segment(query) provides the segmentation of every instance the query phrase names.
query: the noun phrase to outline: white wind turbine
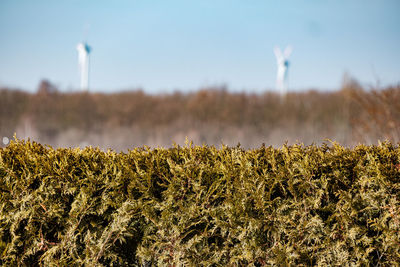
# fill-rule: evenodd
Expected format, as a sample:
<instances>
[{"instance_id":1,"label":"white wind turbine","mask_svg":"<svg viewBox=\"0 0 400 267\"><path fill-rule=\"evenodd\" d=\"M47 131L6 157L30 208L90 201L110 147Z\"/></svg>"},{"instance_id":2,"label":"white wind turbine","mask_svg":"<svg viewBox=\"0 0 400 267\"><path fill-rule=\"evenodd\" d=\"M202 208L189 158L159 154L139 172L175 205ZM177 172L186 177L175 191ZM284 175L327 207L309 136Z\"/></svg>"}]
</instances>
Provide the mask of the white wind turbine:
<instances>
[{"instance_id":1,"label":"white wind turbine","mask_svg":"<svg viewBox=\"0 0 400 267\"><path fill-rule=\"evenodd\" d=\"M287 76L289 64L289 60L288 59L293 49L289 44L285 49L283 53L281 51L279 47L275 45L274 51L277 61L277 75L276 86L282 97L286 96L287 90Z\"/></svg>"},{"instance_id":2,"label":"white wind turbine","mask_svg":"<svg viewBox=\"0 0 400 267\"><path fill-rule=\"evenodd\" d=\"M89 88L89 56L91 49L86 42L82 42L77 45L78 55L78 61L81 81L80 82L80 86L82 91L87 91Z\"/></svg>"}]
</instances>

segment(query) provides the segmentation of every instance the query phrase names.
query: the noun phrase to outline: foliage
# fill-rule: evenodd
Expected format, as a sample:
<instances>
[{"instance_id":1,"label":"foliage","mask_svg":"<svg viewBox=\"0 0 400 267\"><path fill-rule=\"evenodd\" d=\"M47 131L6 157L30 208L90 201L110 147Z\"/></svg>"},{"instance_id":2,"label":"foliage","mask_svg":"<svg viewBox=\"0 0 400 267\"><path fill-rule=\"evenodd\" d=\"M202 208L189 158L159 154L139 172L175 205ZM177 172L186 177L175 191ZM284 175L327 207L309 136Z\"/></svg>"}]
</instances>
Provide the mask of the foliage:
<instances>
[{"instance_id":1,"label":"foliage","mask_svg":"<svg viewBox=\"0 0 400 267\"><path fill-rule=\"evenodd\" d=\"M359 136L364 137L362 141L366 141L367 138L373 139L378 137L379 138L393 140L400 140L400 89L395 87L389 87L384 90L372 89L367 95L361 90L351 90L350 94L361 113L356 119L355 123L359 126L357 130ZM370 133L365 137L365 132Z\"/></svg>"},{"instance_id":2,"label":"foliage","mask_svg":"<svg viewBox=\"0 0 400 267\"><path fill-rule=\"evenodd\" d=\"M0 137L5 136L12 136L16 129L23 116L26 111L29 100L29 96L27 93L17 90L12 90L0 88Z\"/></svg>"},{"instance_id":3,"label":"foliage","mask_svg":"<svg viewBox=\"0 0 400 267\"><path fill-rule=\"evenodd\" d=\"M353 149L347 149L335 144L318 146L285 145L278 149L263 146L253 150L244 150L239 147L226 147L220 148L188 145L164 149L137 148L126 153L102 151L97 148L73 149L54 149L35 142L15 140L5 148L0 149L0 265L17 266L135 266L151 263L155 266L300 266L363 265L388 266L400 263L400 147L386 142L377 146L359 146Z\"/></svg>"}]
</instances>

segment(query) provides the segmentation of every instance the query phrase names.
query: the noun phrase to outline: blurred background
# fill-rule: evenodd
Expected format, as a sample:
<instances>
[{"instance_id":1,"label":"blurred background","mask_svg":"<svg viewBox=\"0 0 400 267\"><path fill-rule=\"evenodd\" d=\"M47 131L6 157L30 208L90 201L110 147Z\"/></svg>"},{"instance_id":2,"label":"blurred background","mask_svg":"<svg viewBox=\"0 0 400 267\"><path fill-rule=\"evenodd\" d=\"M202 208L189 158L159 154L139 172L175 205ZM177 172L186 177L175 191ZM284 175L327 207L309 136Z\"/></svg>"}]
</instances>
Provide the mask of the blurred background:
<instances>
[{"instance_id":1,"label":"blurred background","mask_svg":"<svg viewBox=\"0 0 400 267\"><path fill-rule=\"evenodd\" d=\"M18 138L31 139L57 147L93 146L123 150L143 145L170 147L173 143L184 144L186 139L202 144L235 146L239 143L246 148L256 148L262 144L280 146L284 143L321 144L329 139L350 147L360 143L373 144L381 140L400 141L400 18L400 0L315 1L209 0L195 1L173 0L98 1L0 0L0 145L5 146L15 133ZM274 53L274 47L286 48L289 44L293 49L285 68L287 93L283 95L276 85L278 65ZM89 80L87 88L82 88L77 49L78 43L88 44L90 62L88 66Z\"/></svg>"}]
</instances>

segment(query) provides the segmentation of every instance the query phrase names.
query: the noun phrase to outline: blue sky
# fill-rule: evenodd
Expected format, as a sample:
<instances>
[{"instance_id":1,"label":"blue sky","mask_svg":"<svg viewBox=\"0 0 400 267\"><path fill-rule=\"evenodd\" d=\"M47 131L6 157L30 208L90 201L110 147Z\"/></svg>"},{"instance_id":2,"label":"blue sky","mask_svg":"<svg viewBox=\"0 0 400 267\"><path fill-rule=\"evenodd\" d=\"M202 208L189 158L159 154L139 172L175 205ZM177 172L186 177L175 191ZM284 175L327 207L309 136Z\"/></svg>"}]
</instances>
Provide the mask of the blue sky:
<instances>
[{"instance_id":1,"label":"blue sky","mask_svg":"<svg viewBox=\"0 0 400 267\"><path fill-rule=\"evenodd\" d=\"M9 86L34 91L42 78L49 79L62 90L70 90L79 87L76 44L85 38L92 47L90 78L91 90L109 92L139 87L150 93L178 90L195 90L201 87L226 84L229 89L254 91L273 90L275 86L276 63L272 48L276 45L283 47L290 43L294 48L289 71L289 89L294 90L316 88L323 89L339 89L344 72L348 72L365 85L375 85L378 79L382 85L398 84L400 79L400 0L300 0L296 1L240 0L119 0L112 1L100 0L57 0L0 0L0 86Z\"/></svg>"}]
</instances>

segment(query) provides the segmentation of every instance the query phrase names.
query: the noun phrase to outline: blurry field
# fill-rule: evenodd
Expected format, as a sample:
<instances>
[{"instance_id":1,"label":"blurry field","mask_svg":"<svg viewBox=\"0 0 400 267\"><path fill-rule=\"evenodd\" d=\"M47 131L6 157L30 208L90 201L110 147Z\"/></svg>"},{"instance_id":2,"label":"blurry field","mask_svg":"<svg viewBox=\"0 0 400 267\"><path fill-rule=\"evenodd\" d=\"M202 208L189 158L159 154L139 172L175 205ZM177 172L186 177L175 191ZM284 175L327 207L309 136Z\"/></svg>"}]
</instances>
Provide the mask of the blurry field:
<instances>
[{"instance_id":1,"label":"blurry field","mask_svg":"<svg viewBox=\"0 0 400 267\"><path fill-rule=\"evenodd\" d=\"M222 88L206 88L196 92L150 95L140 91L135 91L109 94L99 93L61 93L49 83L44 81L40 86L37 93L32 94L23 91L0 88L0 136L11 138L15 132L18 138L28 138L57 147L82 146L90 145L121 150L145 145L169 147L174 143L183 144L187 138L197 144L236 146L239 142L243 148L259 148L263 142L267 145L280 146L287 141L289 143L320 144L329 139L346 146L352 146L359 143L372 144L381 140L400 141L400 86L381 89L363 89L355 82L349 82L340 90L332 92L324 92L310 91L298 93L289 93L285 99L274 93L267 92L262 94L232 93Z\"/></svg>"}]
</instances>

